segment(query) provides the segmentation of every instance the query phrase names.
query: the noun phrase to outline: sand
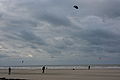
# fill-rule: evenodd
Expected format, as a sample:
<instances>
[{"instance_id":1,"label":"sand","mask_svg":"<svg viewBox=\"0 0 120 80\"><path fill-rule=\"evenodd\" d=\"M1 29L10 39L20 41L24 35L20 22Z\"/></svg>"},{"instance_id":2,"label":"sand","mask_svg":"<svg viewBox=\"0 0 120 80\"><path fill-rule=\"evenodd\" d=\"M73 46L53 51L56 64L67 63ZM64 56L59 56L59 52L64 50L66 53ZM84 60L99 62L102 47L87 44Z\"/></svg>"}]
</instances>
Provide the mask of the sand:
<instances>
[{"instance_id":1,"label":"sand","mask_svg":"<svg viewBox=\"0 0 120 80\"><path fill-rule=\"evenodd\" d=\"M44 75L43 73L42 75L42 71L37 69L31 69L33 70L27 69L21 69L17 70L17 69L12 70L12 74L10 75L7 74L8 70L2 69L0 69L0 78L4 77L8 79L12 78L13 79L21 79L36 80L120 80L120 69L98 69L94 70L96 69L88 70L46 70Z\"/></svg>"}]
</instances>

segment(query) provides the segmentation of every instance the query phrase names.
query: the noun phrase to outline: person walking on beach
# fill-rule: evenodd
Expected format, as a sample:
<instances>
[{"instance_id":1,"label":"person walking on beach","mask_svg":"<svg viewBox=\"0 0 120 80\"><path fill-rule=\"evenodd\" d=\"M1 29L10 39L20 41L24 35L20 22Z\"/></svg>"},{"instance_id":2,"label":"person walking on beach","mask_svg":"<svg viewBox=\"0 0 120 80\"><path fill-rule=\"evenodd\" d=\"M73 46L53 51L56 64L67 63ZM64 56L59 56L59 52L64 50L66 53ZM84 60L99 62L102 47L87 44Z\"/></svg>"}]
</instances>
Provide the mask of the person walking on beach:
<instances>
[{"instance_id":1,"label":"person walking on beach","mask_svg":"<svg viewBox=\"0 0 120 80\"><path fill-rule=\"evenodd\" d=\"M90 64L88 67L88 70L90 70Z\"/></svg>"},{"instance_id":2,"label":"person walking on beach","mask_svg":"<svg viewBox=\"0 0 120 80\"><path fill-rule=\"evenodd\" d=\"M12 74L11 73L11 67L9 67L8 70L8 75Z\"/></svg>"},{"instance_id":3,"label":"person walking on beach","mask_svg":"<svg viewBox=\"0 0 120 80\"><path fill-rule=\"evenodd\" d=\"M42 69L42 73L46 72L45 71L45 66L43 66Z\"/></svg>"}]
</instances>

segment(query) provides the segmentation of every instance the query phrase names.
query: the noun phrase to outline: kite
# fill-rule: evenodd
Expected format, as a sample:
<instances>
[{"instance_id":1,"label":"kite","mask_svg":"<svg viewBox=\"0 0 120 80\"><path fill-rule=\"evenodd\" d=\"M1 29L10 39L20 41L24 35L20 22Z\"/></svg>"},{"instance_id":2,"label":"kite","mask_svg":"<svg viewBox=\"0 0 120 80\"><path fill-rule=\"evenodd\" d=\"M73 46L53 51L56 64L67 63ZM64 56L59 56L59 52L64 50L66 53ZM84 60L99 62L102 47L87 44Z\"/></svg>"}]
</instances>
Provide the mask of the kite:
<instances>
[{"instance_id":1,"label":"kite","mask_svg":"<svg viewBox=\"0 0 120 80\"><path fill-rule=\"evenodd\" d=\"M72 6L76 9L79 9L77 5Z\"/></svg>"}]
</instances>

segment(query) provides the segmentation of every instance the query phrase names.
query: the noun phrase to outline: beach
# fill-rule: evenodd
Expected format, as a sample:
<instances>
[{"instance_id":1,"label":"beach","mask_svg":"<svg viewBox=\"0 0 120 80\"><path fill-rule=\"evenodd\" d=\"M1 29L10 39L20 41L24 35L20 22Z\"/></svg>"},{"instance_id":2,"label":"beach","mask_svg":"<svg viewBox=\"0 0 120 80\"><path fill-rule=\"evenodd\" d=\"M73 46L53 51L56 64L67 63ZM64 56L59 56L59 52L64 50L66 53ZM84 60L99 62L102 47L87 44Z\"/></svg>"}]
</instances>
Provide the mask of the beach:
<instances>
[{"instance_id":1,"label":"beach","mask_svg":"<svg viewBox=\"0 0 120 80\"><path fill-rule=\"evenodd\" d=\"M6 69L0 69L0 78L3 78L4 77L8 79L20 79L35 80L120 80L120 69L94 69L90 70L84 69L79 69L75 70L69 69L55 69L45 70L45 72L46 73L42 74L42 70L38 69L13 69L11 75L8 75L8 70Z\"/></svg>"}]
</instances>

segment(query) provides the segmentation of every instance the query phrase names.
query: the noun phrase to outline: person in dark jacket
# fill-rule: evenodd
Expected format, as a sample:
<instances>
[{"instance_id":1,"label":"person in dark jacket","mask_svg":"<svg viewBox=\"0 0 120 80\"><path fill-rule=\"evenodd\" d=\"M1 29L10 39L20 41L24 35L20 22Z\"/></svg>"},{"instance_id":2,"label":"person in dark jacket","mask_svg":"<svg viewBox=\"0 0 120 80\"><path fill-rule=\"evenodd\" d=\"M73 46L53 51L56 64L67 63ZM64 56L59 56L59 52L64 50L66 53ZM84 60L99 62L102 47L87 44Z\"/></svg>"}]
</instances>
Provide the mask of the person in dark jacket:
<instances>
[{"instance_id":1,"label":"person in dark jacket","mask_svg":"<svg viewBox=\"0 0 120 80\"><path fill-rule=\"evenodd\" d=\"M90 70L90 64L88 67L88 70Z\"/></svg>"},{"instance_id":2,"label":"person in dark jacket","mask_svg":"<svg viewBox=\"0 0 120 80\"><path fill-rule=\"evenodd\" d=\"M45 71L45 66L43 66L42 69L42 73L46 72Z\"/></svg>"},{"instance_id":3,"label":"person in dark jacket","mask_svg":"<svg viewBox=\"0 0 120 80\"><path fill-rule=\"evenodd\" d=\"M8 75L12 74L11 73L11 67L9 67L8 70Z\"/></svg>"}]
</instances>

